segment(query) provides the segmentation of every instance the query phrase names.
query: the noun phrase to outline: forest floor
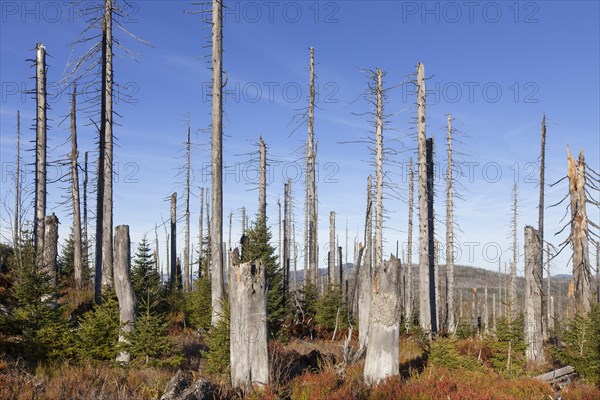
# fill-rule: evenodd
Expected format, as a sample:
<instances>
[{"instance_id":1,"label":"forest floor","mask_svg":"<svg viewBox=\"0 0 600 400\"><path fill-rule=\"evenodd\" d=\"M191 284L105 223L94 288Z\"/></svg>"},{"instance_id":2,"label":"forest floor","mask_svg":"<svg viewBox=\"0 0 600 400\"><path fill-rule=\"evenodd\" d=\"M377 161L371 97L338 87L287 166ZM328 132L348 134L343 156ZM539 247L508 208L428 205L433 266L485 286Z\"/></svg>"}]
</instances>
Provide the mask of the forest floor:
<instances>
[{"instance_id":1,"label":"forest floor","mask_svg":"<svg viewBox=\"0 0 600 400\"><path fill-rule=\"evenodd\" d=\"M492 352L483 339L465 339L456 341L442 340L436 349L412 335L402 335L400 375L369 388L362 380L363 360L351 365L343 361L344 336L339 334L334 341L331 336L316 338L293 338L284 344L275 340L270 343L271 385L263 390L243 393L230 388L227 376L209 375L203 372L204 360L200 352L205 346L203 335L188 329L171 334L184 360L180 368L190 374L193 379L204 378L211 382L215 399L238 399L242 398L261 399L430 399L434 400L535 399L600 400L600 389L577 379L562 390L559 396L550 385L528 377L553 368L549 364L512 373L496 372L493 367ZM0 355L0 399L30 400L35 399L158 399L177 369L144 364L139 361L125 368L110 362L93 362L77 363L65 361L32 365L22 360ZM351 347L356 344L356 335L352 336Z\"/></svg>"}]
</instances>

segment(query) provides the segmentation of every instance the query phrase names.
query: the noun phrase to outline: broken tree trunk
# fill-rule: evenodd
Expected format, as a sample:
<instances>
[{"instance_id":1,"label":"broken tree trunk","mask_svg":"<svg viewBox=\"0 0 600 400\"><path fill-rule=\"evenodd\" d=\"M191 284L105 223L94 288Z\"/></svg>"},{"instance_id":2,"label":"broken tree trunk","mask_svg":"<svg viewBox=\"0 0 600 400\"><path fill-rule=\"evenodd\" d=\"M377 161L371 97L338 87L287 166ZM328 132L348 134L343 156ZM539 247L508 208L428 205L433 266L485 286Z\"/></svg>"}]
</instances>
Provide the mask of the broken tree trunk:
<instances>
[{"instance_id":1,"label":"broken tree trunk","mask_svg":"<svg viewBox=\"0 0 600 400\"><path fill-rule=\"evenodd\" d=\"M400 303L399 288L398 283L400 267L400 261L392 255L384 264L375 267L373 271L371 309L369 321L369 342L367 349L364 370L364 379L369 383L377 383L390 376L398 375L399 369Z\"/></svg>"},{"instance_id":2,"label":"broken tree trunk","mask_svg":"<svg viewBox=\"0 0 600 400\"><path fill-rule=\"evenodd\" d=\"M36 141L35 139L36 151L35 158L36 162L35 185L35 218L33 230L34 244L36 255L36 265L38 269L43 268L43 257L45 245L44 243L46 214L46 176L47 128L47 120L46 113L47 109L46 98L46 52L43 44L38 43L36 47Z\"/></svg>"},{"instance_id":3,"label":"broken tree trunk","mask_svg":"<svg viewBox=\"0 0 600 400\"><path fill-rule=\"evenodd\" d=\"M185 199L185 228L184 251L183 258L184 256L184 268L183 287L184 291L188 291L191 289L190 270L190 187L191 165L191 132L189 114L188 117L187 135L186 148L186 176Z\"/></svg>"},{"instance_id":4,"label":"broken tree trunk","mask_svg":"<svg viewBox=\"0 0 600 400\"><path fill-rule=\"evenodd\" d=\"M429 334L432 330L431 321L431 310L429 284L429 265L428 260L429 254L428 213L427 190L428 186L427 177L426 136L426 127L425 122L426 118L425 105L426 98L424 72L424 65L420 63L417 66L417 129L418 151L418 181L419 219L419 301L419 318L421 327L423 331Z\"/></svg>"},{"instance_id":5,"label":"broken tree trunk","mask_svg":"<svg viewBox=\"0 0 600 400\"><path fill-rule=\"evenodd\" d=\"M448 113L447 120L447 157L446 194L446 257L447 291L446 302L448 331L452 333L455 331L454 298L454 242L453 195L453 174L452 151L452 117Z\"/></svg>"},{"instance_id":6,"label":"broken tree trunk","mask_svg":"<svg viewBox=\"0 0 600 400\"><path fill-rule=\"evenodd\" d=\"M541 144L540 167L540 183L539 194L538 217L538 233L540 236L540 264L542 267L541 273L543 278L544 250L543 246L544 242L544 206L545 172L546 123L546 117L544 113L541 125ZM549 293L544 294L542 289L542 312L544 324L543 325L544 337L546 337L548 329L547 311L543 313L543 310L547 310Z\"/></svg>"},{"instance_id":7,"label":"broken tree trunk","mask_svg":"<svg viewBox=\"0 0 600 400\"><path fill-rule=\"evenodd\" d=\"M127 342L126 336L133 331L137 314L137 301L130 277L130 269L131 265L129 225L120 225L115 228L115 236L114 283L119 305L120 321L121 327L118 342ZM127 351L122 351L117 356L116 361L123 364L129 363L131 359L131 354Z\"/></svg>"},{"instance_id":8,"label":"broken tree trunk","mask_svg":"<svg viewBox=\"0 0 600 400\"><path fill-rule=\"evenodd\" d=\"M591 267L589 259L589 239L588 222L586 209L587 197L586 199L585 168L585 163L583 150L580 151L578 160L574 162L569 148L567 146L568 154L568 173L571 216L571 231L569 239L571 242L573 250L573 275L575 283L575 304L577 313L588 313L591 311L592 299L592 282Z\"/></svg>"},{"instance_id":9,"label":"broken tree trunk","mask_svg":"<svg viewBox=\"0 0 600 400\"><path fill-rule=\"evenodd\" d=\"M259 139L259 194L259 210L258 215L259 219L259 223L262 226L266 225L266 210L267 204L266 200L267 172L266 168L267 160L266 145L261 135Z\"/></svg>"},{"instance_id":10,"label":"broken tree trunk","mask_svg":"<svg viewBox=\"0 0 600 400\"><path fill-rule=\"evenodd\" d=\"M365 221L365 235L366 251L363 265L360 265L360 256L363 252L359 253L359 266L357 278L358 280L358 313L359 335L359 351L363 350L367 347L368 336L369 318L371 306L371 258L370 258L372 215L372 181L370 175L367 182L367 205Z\"/></svg>"},{"instance_id":11,"label":"broken tree trunk","mask_svg":"<svg viewBox=\"0 0 600 400\"><path fill-rule=\"evenodd\" d=\"M172 289L178 288L180 284L179 277L177 273L177 249L176 251L177 242L176 238L177 230L176 226L177 220L177 215L176 211L177 207L177 193L175 192L171 194L170 211L170 278L169 282Z\"/></svg>"},{"instance_id":12,"label":"broken tree trunk","mask_svg":"<svg viewBox=\"0 0 600 400\"><path fill-rule=\"evenodd\" d=\"M72 206L73 218L73 260L75 287L80 290L83 288L83 270L82 247L82 235L81 228L79 186L78 167L78 154L77 139L76 116L76 83L74 83L72 96L71 107L71 153L70 157L71 177Z\"/></svg>"},{"instance_id":13,"label":"broken tree trunk","mask_svg":"<svg viewBox=\"0 0 600 400\"><path fill-rule=\"evenodd\" d=\"M525 331L526 355L527 361L544 362L543 341L543 336L542 289L542 267L540 257L540 236L532 226L525 226L525 248Z\"/></svg>"},{"instance_id":14,"label":"broken tree trunk","mask_svg":"<svg viewBox=\"0 0 600 400\"><path fill-rule=\"evenodd\" d=\"M223 88L222 45L222 31L223 23L222 18L223 4L222 0L212 0L212 112L211 135L211 167L212 201L211 234L210 239L211 249L211 298L212 310L211 323L214 327L222 316L223 311L222 302L224 295L223 270L223 199L222 160L223 156L222 149L222 92Z\"/></svg>"},{"instance_id":15,"label":"broken tree trunk","mask_svg":"<svg viewBox=\"0 0 600 400\"><path fill-rule=\"evenodd\" d=\"M375 189L375 226L374 243L372 247L373 255L373 271L382 268L383 260L383 150L383 73L380 69L376 69L376 80L375 95L376 99L375 120Z\"/></svg>"},{"instance_id":16,"label":"broken tree trunk","mask_svg":"<svg viewBox=\"0 0 600 400\"><path fill-rule=\"evenodd\" d=\"M57 274L58 270L57 268L58 246L58 233L59 221L55 214L45 217L44 247L42 255L42 261L43 269L51 279L52 286L56 288L58 278Z\"/></svg>"},{"instance_id":17,"label":"broken tree trunk","mask_svg":"<svg viewBox=\"0 0 600 400\"><path fill-rule=\"evenodd\" d=\"M269 381L269 364L267 342L268 335L267 328L267 275L266 266L260 261L244 263L240 264L237 248L234 253L229 273L230 326L231 332L230 359L232 386L236 387L265 386Z\"/></svg>"}]
</instances>

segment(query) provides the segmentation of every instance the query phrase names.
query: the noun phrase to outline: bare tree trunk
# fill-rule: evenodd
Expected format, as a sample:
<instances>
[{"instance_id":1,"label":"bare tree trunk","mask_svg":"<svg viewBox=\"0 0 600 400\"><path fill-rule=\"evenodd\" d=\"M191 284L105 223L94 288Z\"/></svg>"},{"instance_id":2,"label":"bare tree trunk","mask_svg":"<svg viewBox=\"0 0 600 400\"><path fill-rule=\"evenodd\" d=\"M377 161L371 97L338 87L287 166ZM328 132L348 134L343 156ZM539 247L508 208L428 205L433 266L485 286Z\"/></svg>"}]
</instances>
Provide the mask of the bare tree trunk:
<instances>
[{"instance_id":1,"label":"bare tree trunk","mask_svg":"<svg viewBox=\"0 0 600 400\"><path fill-rule=\"evenodd\" d=\"M82 238L81 229L79 187L78 166L77 131L76 124L76 82L73 87L71 110L71 155L70 159L71 167L71 179L72 199L73 221L74 269L74 275L75 285L80 291L83 287Z\"/></svg>"},{"instance_id":2,"label":"bare tree trunk","mask_svg":"<svg viewBox=\"0 0 600 400\"><path fill-rule=\"evenodd\" d=\"M427 230L428 236L428 242L429 286L430 315L431 319L431 334L436 334L438 329L437 294L437 289L435 283L435 278L436 274L435 269L434 241L434 209L433 205L434 199L434 176L433 153L434 146L432 137L426 140L427 186L427 216L428 226Z\"/></svg>"},{"instance_id":3,"label":"bare tree trunk","mask_svg":"<svg viewBox=\"0 0 600 400\"><path fill-rule=\"evenodd\" d=\"M547 279L546 298L548 302L546 312L546 338L548 338L550 334L550 330L554 328L552 316L551 304L549 303L551 296L551 260L552 256L550 244L548 242L547 247L547 254L548 256L546 272L547 270Z\"/></svg>"},{"instance_id":4,"label":"bare tree trunk","mask_svg":"<svg viewBox=\"0 0 600 400\"><path fill-rule=\"evenodd\" d=\"M591 311L592 299L592 279L588 245L589 239L588 222L586 208L585 163L583 152L581 149L577 162L574 161L568 147L568 168L569 188L571 215L571 231L569 239L571 241L573 250L573 275L575 283L575 297L576 311L579 313L588 313Z\"/></svg>"},{"instance_id":5,"label":"bare tree trunk","mask_svg":"<svg viewBox=\"0 0 600 400\"><path fill-rule=\"evenodd\" d=\"M406 332L409 332L412 321L412 315L414 302L413 299L413 282L412 259L412 248L413 244L412 240L413 228L414 189L414 173L412 157L409 160L409 171L408 194L408 227L407 250L407 274L406 295L405 313L406 319L406 325L405 323Z\"/></svg>"},{"instance_id":6,"label":"bare tree trunk","mask_svg":"<svg viewBox=\"0 0 600 400\"><path fill-rule=\"evenodd\" d=\"M161 273L161 271L160 273L159 254L159 242L157 224L155 224L155 248L154 252L155 260L154 258L155 264L155 272L159 277Z\"/></svg>"},{"instance_id":7,"label":"bare tree trunk","mask_svg":"<svg viewBox=\"0 0 600 400\"><path fill-rule=\"evenodd\" d=\"M35 189L35 220L33 229L34 243L36 254L36 265L38 269L43 268L43 256L45 245L44 241L46 216L46 168L47 164L46 160L47 142L47 120L46 113L47 109L46 98L46 64L45 60L46 54L44 44L38 43L36 47L36 166Z\"/></svg>"},{"instance_id":8,"label":"bare tree trunk","mask_svg":"<svg viewBox=\"0 0 600 400\"><path fill-rule=\"evenodd\" d=\"M53 287L56 288L58 276L57 277L58 238L59 238L58 233L59 221L55 214L45 217L45 222L44 241L45 245L42 254L42 263L44 271L50 276Z\"/></svg>"},{"instance_id":9,"label":"bare tree trunk","mask_svg":"<svg viewBox=\"0 0 600 400\"><path fill-rule=\"evenodd\" d=\"M514 316L519 315L516 311L517 299L516 281L517 279L516 274L518 259L517 230L517 185L515 182L513 189L514 200L512 209L513 213L512 223L513 243L513 259L511 265L510 277L508 309L508 321L511 322Z\"/></svg>"},{"instance_id":10,"label":"bare tree trunk","mask_svg":"<svg viewBox=\"0 0 600 400\"><path fill-rule=\"evenodd\" d=\"M357 276L358 282L358 313L359 335L359 351L366 349L368 341L369 318L371 306L371 282L372 272L371 259L369 256L372 243L371 239L372 221L372 180L370 174L367 181L367 204L365 220L365 232L366 254L364 258L364 265L360 265L360 261L361 249L359 249L359 267Z\"/></svg>"},{"instance_id":11,"label":"bare tree trunk","mask_svg":"<svg viewBox=\"0 0 600 400\"><path fill-rule=\"evenodd\" d=\"M441 329L442 314L441 299L441 274L439 262L439 242L436 240L434 240L434 283L436 306L436 320L439 324L438 329Z\"/></svg>"},{"instance_id":12,"label":"bare tree trunk","mask_svg":"<svg viewBox=\"0 0 600 400\"><path fill-rule=\"evenodd\" d=\"M88 152L84 152L84 167L83 190L83 243L84 261L84 265L87 269L89 266L89 241L88 230L87 197L88 175Z\"/></svg>"},{"instance_id":13,"label":"bare tree trunk","mask_svg":"<svg viewBox=\"0 0 600 400\"><path fill-rule=\"evenodd\" d=\"M383 268L383 72L379 69L376 70L376 86L375 91L376 99L375 122L375 176L376 180L375 187L375 239L373 249L374 253L374 271Z\"/></svg>"},{"instance_id":14,"label":"bare tree trunk","mask_svg":"<svg viewBox=\"0 0 600 400\"><path fill-rule=\"evenodd\" d=\"M419 261L419 305L420 321L421 327L426 333L430 333L432 329L431 322L430 294L429 289L429 266L428 261L429 251L428 230L429 224L428 219L427 186L426 130L425 120L426 116L425 106L426 96L424 74L424 65L420 63L417 66L417 128L418 150L418 188L419 210L419 240L420 244Z\"/></svg>"},{"instance_id":15,"label":"bare tree trunk","mask_svg":"<svg viewBox=\"0 0 600 400\"><path fill-rule=\"evenodd\" d=\"M310 271L311 279L317 285L317 277L319 276L317 224L318 224L316 185L315 169L316 157L316 146L314 140L314 120L315 98L315 80L314 57L314 48L310 48L310 60L309 67L310 71L309 88L308 127L307 162L308 196L308 223L309 227L308 238L309 245L308 250L309 259L308 266Z\"/></svg>"},{"instance_id":16,"label":"bare tree trunk","mask_svg":"<svg viewBox=\"0 0 600 400\"><path fill-rule=\"evenodd\" d=\"M538 233L540 236L540 260L542 279L543 277L544 253L544 211L545 167L545 155L546 133L546 117L544 113L541 125L541 144L540 167L540 181L538 215ZM548 293L544 294L542 288L540 288L542 295L542 314L544 337L547 337L548 328L547 311L546 312L548 305Z\"/></svg>"},{"instance_id":17,"label":"bare tree trunk","mask_svg":"<svg viewBox=\"0 0 600 400\"><path fill-rule=\"evenodd\" d=\"M298 246L296 240L295 226L295 222L292 213L292 229L291 227L292 233L293 250L294 266L294 273L292 282L293 286L292 290L294 294L296 293L298 288L297 283L297 274L298 252Z\"/></svg>"},{"instance_id":18,"label":"bare tree trunk","mask_svg":"<svg viewBox=\"0 0 600 400\"><path fill-rule=\"evenodd\" d=\"M253 385L264 386L269 383L269 363L267 345L267 275L266 266L260 261L240 264L237 248L234 253L229 273L230 325L231 333L230 358L232 387L249 387Z\"/></svg>"},{"instance_id":19,"label":"bare tree trunk","mask_svg":"<svg viewBox=\"0 0 600 400\"><path fill-rule=\"evenodd\" d=\"M283 271L284 277L284 293L288 294L290 286L290 273L291 251L291 208L292 210L291 201L291 179L288 177L288 181L285 185L284 220L284 234L283 238L284 240L283 244L284 254L284 267Z\"/></svg>"},{"instance_id":20,"label":"bare tree trunk","mask_svg":"<svg viewBox=\"0 0 600 400\"><path fill-rule=\"evenodd\" d=\"M100 262L102 263L102 285L112 287L113 283L113 110L112 106L113 92L112 48L113 44L112 33L112 17L113 7L112 0L105 0L102 41L102 82L100 134L104 140L99 143L104 146L102 165L102 170L98 172L103 174L102 184L103 184L101 208L102 216L102 233L99 237L102 241Z\"/></svg>"},{"instance_id":21,"label":"bare tree trunk","mask_svg":"<svg viewBox=\"0 0 600 400\"><path fill-rule=\"evenodd\" d=\"M328 277L329 285L339 285L339 276L336 272L336 252L335 229L335 212L331 210L329 220L330 224L329 235L329 242L328 273Z\"/></svg>"},{"instance_id":22,"label":"bare tree trunk","mask_svg":"<svg viewBox=\"0 0 600 400\"><path fill-rule=\"evenodd\" d=\"M544 362L543 341L543 324L542 301L542 266L540 262L540 236L532 226L525 226L525 278L526 282L525 293L525 330L526 356L528 361Z\"/></svg>"},{"instance_id":23,"label":"bare tree trunk","mask_svg":"<svg viewBox=\"0 0 600 400\"><path fill-rule=\"evenodd\" d=\"M447 120L447 156L448 160L446 180L446 263L447 279L448 283L447 288L447 314L448 328L449 332L455 332L454 301L454 226L453 211L454 207L453 198L453 171L452 148L452 117L448 113Z\"/></svg>"},{"instance_id":24,"label":"bare tree trunk","mask_svg":"<svg viewBox=\"0 0 600 400\"><path fill-rule=\"evenodd\" d=\"M119 336L119 342L127 342L126 336L133 331L137 315L137 301L130 277L131 258L130 251L130 246L129 225L120 225L115 228L115 250L114 279L115 289L119 304L121 332ZM126 364L131 361L131 354L127 351L122 351L117 355L116 362Z\"/></svg>"},{"instance_id":25,"label":"bare tree trunk","mask_svg":"<svg viewBox=\"0 0 600 400\"><path fill-rule=\"evenodd\" d=\"M171 289L176 290L180 284L179 277L177 273L177 252L176 248L177 242L176 238L177 236L177 230L176 226L177 222L177 193L175 192L171 194L170 213L170 277L169 281Z\"/></svg>"},{"instance_id":26,"label":"bare tree trunk","mask_svg":"<svg viewBox=\"0 0 600 400\"><path fill-rule=\"evenodd\" d=\"M488 297L488 289L487 284L484 289L484 294L483 315L483 334L486 335L489 333L488 326L489 328L489 318Z\"/></svg>"},{"instance_id":27,"label":"bare tree trunk","mask_svg":"<svg viewBox=\"0 0 600 400\"><path fill-rule=\"evenodd\" d=\"M15 173L15 200L14 213L13 236L13 245L15 250L18 251L20 244L20 235L21 231L20 224L20 217L21 209L20 211L21 197L21 186L20 169L21 165L20 148L20 111L17 111L16 143Z\"/></svg>"},{"instance_id":28,"label":"bare tree trunk","mask_svg":"<svg viewBox=\"0 0 600 400\"><path fill-rule=\"evenodd\" d=\"M369 344L367 348L364 371L364 377L367 382L378 383L387 377L399 374L399 362L400 350L399 346L400 328L400 309L398 287L398 283L400 267L400 261L392 255L389 261L375 266L373 276L371 313L369 321Z\"/></svg>"},{"instance_id":29,"label":"bare tree trunk","mask_svg":"<svg viewBox=\"0 0 600 400\"><path fill-rule=\"evenodd\" d=\"M259 178L259 223L264 226L266 226L266 211L267 203L266 198L267 176L267 172L266 168L267 164L267 152L266 145L261 135L259 141L259 167L260 171Z\"/></svg>"},{"instance_id":30,"label":"bare tree trunk","mask_svg":"<svg viewBox=\"0 0 600 400\"><path fill-rule=\"evenodd\" d=\"M495 333L496 330L497 314L497 310L496 293L492 293L492 328Z\"/></svg>"},{"instance_id":31,"label":"bare tree trunk","mask_svg":"<svg viewBox=\"0 0 600 400\"><path fill-rule=\"evenodd\" d=\"M222 79L223 75L222 60L222 29L223 25L222 16L223 0L212 0L212 124L211 156L212 164L211 172L212 186L212 216L211 221L212 225L210 238L211 246L211 290L212 313L211 322L214 327L220 319L223 313L222 302L224 295L223 268L223 205L222 154L222 92L223 86Z\"/></svg>"},{"instance_id":32,"label":"bare tree trunk","mask_svg":"<svg viewBox=\"0 0 600 400\"><path fill-rule=\"evenodd\" d=\"M190 187L191 165L191 132L189 116L188 114L187 140L186 143L186 173L185 206L185 233L184 256L184 272L183 287L184 291L189 291L191 288L190 273Z\"/></svg>"},{"instance_id":33,"label":"bare tree trunk","mask_svg":"<svg viewBox=\"0 0 600 400\"><path fill-rule=\"evenodd\" d=\"M204 191L205 191L203 187L200 187L199 202L200 206L199 217L199 251L198 264L199 262L198 269L198 278L202 277L202 263L203 259L204 239Z\"/></svg>"}]
</instances>

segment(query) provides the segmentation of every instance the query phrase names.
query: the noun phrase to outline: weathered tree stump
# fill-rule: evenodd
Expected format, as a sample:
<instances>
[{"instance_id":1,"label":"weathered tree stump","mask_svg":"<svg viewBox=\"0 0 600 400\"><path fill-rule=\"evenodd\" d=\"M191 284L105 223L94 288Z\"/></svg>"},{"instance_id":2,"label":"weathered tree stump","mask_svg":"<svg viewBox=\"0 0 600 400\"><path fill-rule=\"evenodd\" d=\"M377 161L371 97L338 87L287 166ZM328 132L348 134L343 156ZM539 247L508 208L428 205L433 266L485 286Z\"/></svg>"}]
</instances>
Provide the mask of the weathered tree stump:
<instances>
[{"instance_id":1,"label":"weathered tree stump","mask_svg":"<svg viewBox=\"0 0 600 400\"><path fill-rule=\"evenodd\" d=\"M254 385L263 386L269 383L269 366L267 342L268 338L267 313L267 279L266 266L260 261L239 264L238 251L234 251L234 255L229 272L230 326L230 357L232 386L237 387L248 387Z\"/></svg>"},{"instance_id":2,"label":"weathered tree stump","mask_svg":"<svg viewBox=\"0 0 600 400\"><path fill-rule=\"evenodd\" d=\"M130 277L130 267L131 267L129 225L122 225L115 228L115 243L114 248L115 252L114 263L114 283L119 305L120 315L121 332L119 336L119 342L125 342L127 334L133 331L137 313L137 301ZM122 351L117 355L116 362L127 364L131 359L131 354L127 351Z\"/></svg>"},{"instance_id":3,"label":"weathered tree stump","mask_svg":"<svg viewBox=\"0 0 600 400\"><path fill-rule=\"evenodd\" d=\"M526 358L530 361L543 362L545 359L543 349L543 332L542 309L542 295L541 291L542 283L542 268L540 256L540 237L537 231L531 226L525 226L525 279L526 283L525 292L525 328Z\"/></svg>"},{"instance_id":4,"label":"weathered tree stump","mask_svg":"<svg viewBox=\"0 0 600 400\"><path fill-rule=\"evenodd\" d=\"M377 383L389 376L399 374L400 303L399 288L398 283L400 267L400 261L392 255L390 260L384 262L383 266L374 269L372 280L372 286L371 309L369 323L369 336L364 371L364 379L370 383Z\"/></svg>"}]
</instances>

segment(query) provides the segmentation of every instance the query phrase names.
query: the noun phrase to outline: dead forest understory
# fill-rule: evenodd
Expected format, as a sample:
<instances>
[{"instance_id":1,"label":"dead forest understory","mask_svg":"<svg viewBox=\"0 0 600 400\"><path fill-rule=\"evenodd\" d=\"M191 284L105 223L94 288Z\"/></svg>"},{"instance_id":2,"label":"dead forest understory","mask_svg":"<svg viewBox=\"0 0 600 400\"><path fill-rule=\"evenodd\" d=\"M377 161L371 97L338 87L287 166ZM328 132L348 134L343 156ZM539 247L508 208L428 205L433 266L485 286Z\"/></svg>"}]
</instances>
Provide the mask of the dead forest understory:
<instances>
[{"instance_id":1,"label":"dead forest understory","mask_svg":"<svg viewBox=\"0 0 600 400\"><path fill-rule=\"evenodd\" d=\"M120 42L113 35L113 18L121 12L118 0L104 0L91 29L97 29L96 43L79 60L65 69L64 90L70 93L70 152L65 163L69 213L58 218L46 203L48 190L64 190L48 180L48 121L46 47L39 42L35 49L35 188L26 188L19 177L21 161L21 119L17 113L14 207L10 210L11 238L0 244L0 399L329 399L546 399L591 400L600 398L600 248L597 222L600 175L586 163L583 149L575 158L567 148L563 180L545 184L546 117L542 115L538 221L518 221L518 185L511 196L511 259L493 271L455 264L455 181L452 170L454 138L453 117L448 114L444 156L435 155L432 135L427 135L425 66L419 62L414 73L416 117L415 160L409 158L407 249L384 257L385 141L385 71L370 70L367 94L371 107L373 168L364 174L365 197L355 204L364 214L364 228L351 259L339 242L335 210L328 210L329 221L320 221L315 120L315 51L311 47L308 56L305 165L303 238L296 241L291 179L284 183L276 234L267 222L267 138L258 137L256 215L251 219L242 204L242 238L232 239L229 213L229 239L225 238L227 219L223 212L223 90L226 85L223 63L223 0L211 0L211 184L199 191L199 230L196 242L190 229L190 207L197 208L191 192L191 129L188 119L183 190L170 194L170 219L164 223L167 248L160 249L158 236L132 244L129 225L114 226L113 159L113 45ZM88 177L88 152L81 161L77 141L77 117L82 108L96 110L94 122L98 130L96 177ZM561 244L544 235L545 200L568 205ZM449 167L443 178L445 203L434 205L434 157L444 157ZM89 64L97 66L95 104L77 105L79 90L89 90ZM571 253L572 276L552 276L552 264L560 253ZM564 199L549 198L543 190L565 180ZM433 232L440 209L445 216L444 232ZM60 223L71 226L69 238L59 238ZM319 226L328 222L330 236L318 238ZM33 209L23 208L24 198L33 197ZM303 268L296 253L298 245L303 248ZM539 376L558 369L556 377ZM96 198L89 202L92 182ZM94 220L87 217L94 206Z\"/></svg>"}]
</instances>

